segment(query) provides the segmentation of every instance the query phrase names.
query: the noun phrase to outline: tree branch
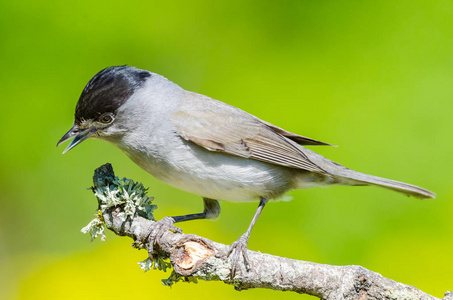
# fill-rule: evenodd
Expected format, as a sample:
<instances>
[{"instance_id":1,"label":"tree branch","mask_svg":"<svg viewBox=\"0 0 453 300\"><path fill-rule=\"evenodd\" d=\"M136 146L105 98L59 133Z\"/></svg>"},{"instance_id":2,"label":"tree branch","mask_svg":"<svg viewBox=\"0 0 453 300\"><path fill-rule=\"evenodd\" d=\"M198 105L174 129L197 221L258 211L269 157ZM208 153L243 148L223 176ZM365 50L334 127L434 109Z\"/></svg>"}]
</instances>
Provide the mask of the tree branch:
<instances>
[{"instance_id":1,"label":"tree branch","mask_svg":"<svg viewBox=\"0 0 453 300\"><path fill-rule=\"evenodd\" d=\"M198 279L209 281L216 280L232 285L238 290L257 288L264 288L313 295L325 299L438 299L421 291L414 287L391 280L360 266L334 266L290 259L248 250L248 254L251 264L251 270L246 271L245 267L239 268L232 279L228 254L229 246L212 241L195 235L175 233L168 231L157 242L156 253L155 257L169 258L174 271L171 277L173 281L180 279L191 281ZM138 208L132 215L125 212L128 203L108 207L99 195L101 190L107 188L109 192L116 195L113 188L117 183L111 164L106 164L97 169L93 178L95 185L93 189L99 201L100 214L98 220L105 222L105 226L117 235L131 237L136 243L146 238L147 230L154 221L143 217ZM445 299L453 300L453 293L446 293ZM93 229L84 229L91 230L94 237L99 233L93 234ZM129 186L128 198L132 188ZM104 195L109 194L104 191Z\"/></svg>"}]
</instances>

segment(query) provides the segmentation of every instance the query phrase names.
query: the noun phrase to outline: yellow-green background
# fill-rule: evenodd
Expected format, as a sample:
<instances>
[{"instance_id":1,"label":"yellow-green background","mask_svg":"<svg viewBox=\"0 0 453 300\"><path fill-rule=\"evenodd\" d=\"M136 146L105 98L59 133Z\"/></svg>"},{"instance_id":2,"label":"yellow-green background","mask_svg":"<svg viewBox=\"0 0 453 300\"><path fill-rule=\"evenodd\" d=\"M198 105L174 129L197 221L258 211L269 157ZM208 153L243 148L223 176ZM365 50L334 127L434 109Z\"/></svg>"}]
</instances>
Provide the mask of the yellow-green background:
<instances>
[{"instance_id":1,"label":"yellow-green background","mask_svg":"<svg viewBox=\"0 0 453 300\"><path fill-rule=\"evenodd\" d=\"M440 297L453 286L453 190L452 186L453 40L453 1L253 1L0 1L0 125L0 299L151 299L170 298L269 299L273 297L301 298L296 294L259 290L238 292L223 283L178 284L171 289L161 285L160 279L169 275L156 271L143 274L136 263L146 257L146 253L130 248L131 240L108 233L106 242L89 242L89 237L79 232L95 212L96 202L89 190L93 169L110 161L118 175L141 181L148 187L158 206L157 217L196 212L203 208L200 199L160 183L133 164L125 155L107 143L89 140L63 156L55 144L71 125L75 104L86 82L98 71L106 66L127 64L160 73L185 88L225 101L286 129L341 146L314 148L324 155L354 169L423 186L437 192L438 199L423 201L373 187L339 187L290 192L293 202L269 203L254 229L248 248L285 257L337 265L357 264ZM180 225L186 233L195 233L229 245L245 231L256 208L256 203L242 204L222 203L222 215L217 222L197 221Z\"/></svg>"}]
</instances>

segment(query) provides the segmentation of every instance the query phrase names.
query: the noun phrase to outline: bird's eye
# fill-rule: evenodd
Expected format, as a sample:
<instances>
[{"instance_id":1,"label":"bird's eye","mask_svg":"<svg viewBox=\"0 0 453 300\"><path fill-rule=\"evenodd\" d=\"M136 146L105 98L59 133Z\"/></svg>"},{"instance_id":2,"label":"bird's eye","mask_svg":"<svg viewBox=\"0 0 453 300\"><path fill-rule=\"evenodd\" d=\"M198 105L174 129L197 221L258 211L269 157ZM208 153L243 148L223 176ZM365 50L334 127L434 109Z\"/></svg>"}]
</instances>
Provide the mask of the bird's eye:
<instances>
[{"instance_id":1,"label":"bird's eye","mask_svg":"<svg viewBox=\"0 0 453 300\"><path fill-rule=\"evenodd\" d=\"M99 120L101 123L108 124L112 123L114 119L113 114L109 113L105 114L104 114L100 116Z\"/></svg>"}]
</instances>

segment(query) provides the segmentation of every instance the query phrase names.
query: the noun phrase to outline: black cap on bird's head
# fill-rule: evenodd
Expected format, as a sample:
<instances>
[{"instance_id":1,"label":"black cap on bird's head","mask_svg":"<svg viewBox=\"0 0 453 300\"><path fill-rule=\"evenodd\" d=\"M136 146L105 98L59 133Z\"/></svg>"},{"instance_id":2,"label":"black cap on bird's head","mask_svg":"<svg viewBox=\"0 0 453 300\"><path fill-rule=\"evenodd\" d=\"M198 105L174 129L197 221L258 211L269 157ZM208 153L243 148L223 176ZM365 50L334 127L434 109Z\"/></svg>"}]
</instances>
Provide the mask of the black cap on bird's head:
<instances>
[{"instance_id":1,"label":"black cap on bird's head","mask_svg":"<svg viewBox=\"0 0 453 300\"><path fill-rule=\"evenodd\" d=\"M74 125L60 140L57 144L57 146L66 141L74 137L74 139L63 153L68 151L100 129L105 128L113 122L117 111L137 89L141 87L151 74L149 71L142 70L128 66L114 66L103 69L99 72L88 82L83 91L76 106ZM89 126L95 124L99 126Z\"/></svg>"}]
</instances>

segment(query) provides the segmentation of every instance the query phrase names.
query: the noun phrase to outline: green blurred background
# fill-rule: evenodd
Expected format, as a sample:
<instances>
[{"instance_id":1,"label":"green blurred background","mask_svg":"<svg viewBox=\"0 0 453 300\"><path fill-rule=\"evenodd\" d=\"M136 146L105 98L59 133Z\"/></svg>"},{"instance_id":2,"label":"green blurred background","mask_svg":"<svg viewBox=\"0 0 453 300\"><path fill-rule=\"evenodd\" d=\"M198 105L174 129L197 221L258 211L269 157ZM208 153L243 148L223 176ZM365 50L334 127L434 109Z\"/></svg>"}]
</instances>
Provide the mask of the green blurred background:
<instances>
[{"instance_id":1,"label":"green blurred background","mask_svg":"<svg viewBox=\"0 0 453 300\"><path fill-rule=\"evenodd\" d=\"M80 231L92 218L96 208L95 198L85 188L90 186L93 170L105 162L111 162L117 174L142 181L156 199L158 217L196 212L202 209L201 199L160 183L132 163L123 153L104 142L88 141L62 157L63 148L55 148L56 141L71 127L75 105L84 86L95 73L106 66L127 64L160 73L183 87L229 103L288 130L341 146L311 148L324 155L354 169L423 186L436 192L438 199L423 201L373 187L339 187L291 192L292 202L269 203L254 230L249 245L250 249L301 260L340 265L358 264L398 281L415 286L438 297L453 286L453 190L450 176L452 167L453 57L453 1L98 1L0 1L0 39L1 142L0 153L0 299L81 299L154 298L159 297L265 299L278 296L301 299L297 294L258 290L238 292L223 283L178 284L171 289L161 285L160 279L170 275L156 271L142 273L137 264L147 253L130 248L131 240L108 233L106 242L91 242ZM258 204L222 203L222 214L218 222L198 221L181 224L184 232L198 234L229 245L246 230Z\"/></svg>"}]
</instances>

